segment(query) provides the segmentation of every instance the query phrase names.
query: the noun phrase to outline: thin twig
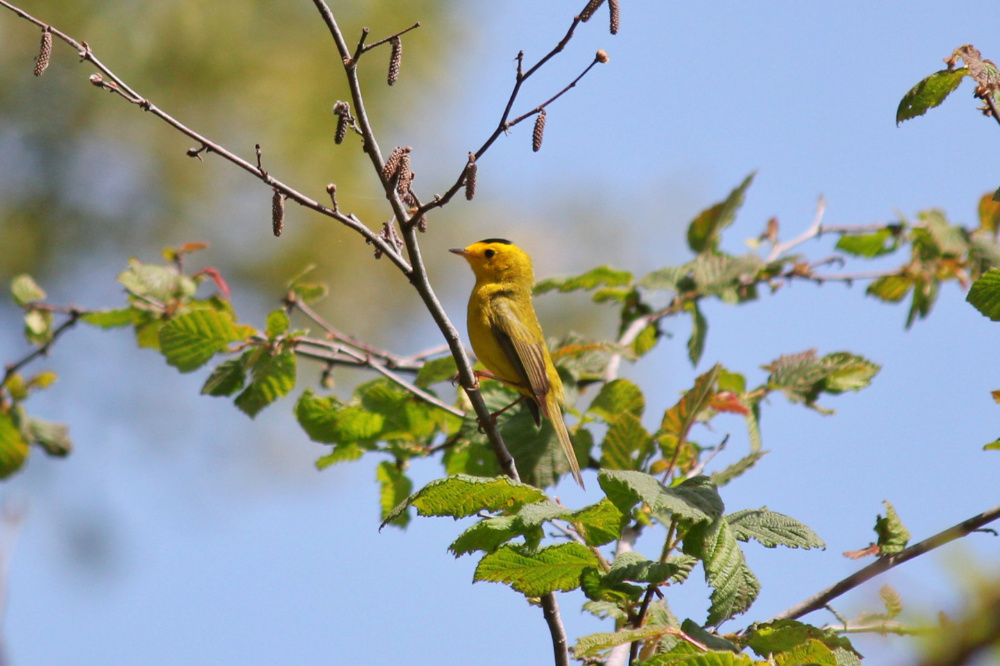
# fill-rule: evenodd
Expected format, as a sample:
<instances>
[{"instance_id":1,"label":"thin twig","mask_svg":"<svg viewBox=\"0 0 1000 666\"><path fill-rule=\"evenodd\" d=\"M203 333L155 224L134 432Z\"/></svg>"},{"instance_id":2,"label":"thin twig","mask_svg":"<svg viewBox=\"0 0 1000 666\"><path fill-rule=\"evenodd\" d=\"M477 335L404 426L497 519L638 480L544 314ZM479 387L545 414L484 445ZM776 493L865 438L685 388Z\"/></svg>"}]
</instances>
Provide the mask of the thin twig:
<instances>
[{"instance_id":1,"label":"thin twig","mask_svg":"<svg viewBox=\"0 0 1000 666\"><path fill-rule=\"evenodd\" d=\"M994 101L993 96L993 91L987 90L981 98L985 101L989 108L992 116L999 125L1000 123L1000 114L998 114L998 109Z\"/></svg>"},{"instance_id":2,"label":"thin twig","mask_svg":"<svg viewBox=\"0 0 1000 666\"><path fill-rule=\"evenodd\" d=\"M6 365L3 380L0 384L0 386L4 385L10 378L22 368L37 358L43 356L47 356L51 348L59 337L66 331L75 326L85 312L72 307L68 312L68 318L53 330L50 338L41 346L37 348L18 361Z\"/></svg>"},{"instance_id":3,"label":"thin twig","mask_svg":"<svg viewBox=\"0 0 1000 666\"><path fill-rule=\"evenodd\" d=\"M447 204L464 186L468 166L479 159L501 135L508 131L511 126L537 113L546 105L550 103L573 87L598 61L597 59L588 66L583 73L561 92L541 106L513 121L509 121L512 109L524 82L555 56L563 50L572 38L580 20L577 15L573 20L568 30L554 48L526 71L523 71L523 51L517 55L517 70L514 85L504 110L495 129L479 148L463 166L461 173L455 182L443 195L435 196L433 200L420 206L415 214L417 218L433 209Z\"/></svg>"},{"instance_id":4,"label":"thin twig","mask_svg":"<svg viewBox=\"0 0 1000 666\"><path fill-rule=\"evenodd\" d=\"M415 24L392 35L373 43L367 44L364 43L364 39L368 33L367 29L364 30L362 38L355 52L354 59L356 60L364 53L381 45L389 42L393 39L396 38L421 26L420 22L416 22Z\"/></svg>"},{"instance_id":5,"label":"thin twig","mask_svg":"<svg viewBox=\"0 0 1000 666\"><path fill-rule=\"evenodd\" d=\"M94 84L117 94L160 119L181 133L193 139L202 146L190 155L206 151L213 152L243 169L268 185L280 191L288 198L308 208L334 219L357 232L381 249L405 274L411 269L406 261L396 250L352 215L345 215L323 205L271 176L251 163L188 127L150 102L127 84L96 57L90 47L55 28L48 26L52 34L77 50L82 60L90 63L104 75L91 79ZM20 17L41 27L47 27L45 23L5 0L0 0L0 5L9 9Z\"/></svg>"},{"instance_id":6,"label":"thin twig","mask_svg":"<svg viewBox=\"0 0 1000 666\"><path fill-rule=\"evenodd\" d=\"M770 621L785 619L796 619L808 613L823 607L832 600L872 578L896 566L954 540L965 536L1000 517L1000 505L998 505L905 549L896 555L883 557L826 589L773 617Z\"/></svg>"},{"instance_id":7,"label":"thin twig","mask_svg":"<svg viewBox=\"0 0 1000 666\"><path fill-rule=\"evenodd\" d=\"M788 242L775 244L767 258L766 262L770 263L792 248L812 238L819 237L823 232L822 220L826 206L826 202L825 197L820 196L818 200L816 214L812 225L798 237Z\"/></svg>"},{"instance_id":8,"label":"thin twig","mask_svg":"<svg viewBox=\"0 0 1000 666\"><path fill-rule=\"evenodd\" d=\"M459 418L463 418L467 415L461 410L442 401L436 397L411 383L383 365L375 361L373 357L363 355L343 347L339 348L334 354L326 354L300 348L299 344L314 344L318 342L300 338L296 340L296 353L307 357L330 362L337 362L337 353L342 354L355 359L358 365L371 368L422 400Z\"/></svg>"}]
</instances>

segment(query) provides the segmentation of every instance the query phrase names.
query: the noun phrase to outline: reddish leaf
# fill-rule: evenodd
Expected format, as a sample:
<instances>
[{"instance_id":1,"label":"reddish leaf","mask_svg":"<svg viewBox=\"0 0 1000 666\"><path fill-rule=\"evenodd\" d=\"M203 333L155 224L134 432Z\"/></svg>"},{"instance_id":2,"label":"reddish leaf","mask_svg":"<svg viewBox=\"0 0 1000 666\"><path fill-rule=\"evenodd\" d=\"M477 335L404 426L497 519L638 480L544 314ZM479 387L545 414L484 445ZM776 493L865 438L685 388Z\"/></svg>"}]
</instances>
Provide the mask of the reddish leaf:
<instances>
[{"instance_id":1,"label":"reddish leaf","mask_svg":"<svg viewBox=\"0 0 1000 666\"><path fill-rule=\"evenodd\" d=\"M198 275L208 275L215 283L224 297L228 300L230 297L230 288L217 269L210 267L206 267L199 272Z\"/></svg>"},{"instance_id":2,"label":"reddish leaf","mask_svg":"<svg viewBox=\"0 0 1000 666\"><path fill-rule=\"evenodd\" d=\"M744 404L736 393L729 391L721 391L712 396L709 401L709 406L713 409L720 412L738 413L745 416L750 413L749 408Z\"/></svg>"}]
</instances>

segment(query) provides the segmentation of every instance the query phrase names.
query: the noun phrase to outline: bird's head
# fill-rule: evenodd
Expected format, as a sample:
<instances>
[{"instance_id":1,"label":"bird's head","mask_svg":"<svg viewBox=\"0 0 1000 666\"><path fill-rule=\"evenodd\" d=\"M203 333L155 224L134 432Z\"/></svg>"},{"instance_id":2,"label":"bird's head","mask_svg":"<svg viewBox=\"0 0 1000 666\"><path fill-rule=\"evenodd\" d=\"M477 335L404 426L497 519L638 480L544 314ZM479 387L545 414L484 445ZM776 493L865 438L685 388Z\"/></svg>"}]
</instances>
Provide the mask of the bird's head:
<instances>
[{"instance_id":1,"label":"bird's head","mask_svg":"<svg viewBox=\"0 0 1000 666\"><path fill-rule=\"evenodd\" d=\"M466 258L479 281L504 282L511 282L526 286L530 289L534 284L532 265L529 255L508 240L492 238L476 242L463 249L456 248L449 250Z\"/></svg>"}]
</instances>

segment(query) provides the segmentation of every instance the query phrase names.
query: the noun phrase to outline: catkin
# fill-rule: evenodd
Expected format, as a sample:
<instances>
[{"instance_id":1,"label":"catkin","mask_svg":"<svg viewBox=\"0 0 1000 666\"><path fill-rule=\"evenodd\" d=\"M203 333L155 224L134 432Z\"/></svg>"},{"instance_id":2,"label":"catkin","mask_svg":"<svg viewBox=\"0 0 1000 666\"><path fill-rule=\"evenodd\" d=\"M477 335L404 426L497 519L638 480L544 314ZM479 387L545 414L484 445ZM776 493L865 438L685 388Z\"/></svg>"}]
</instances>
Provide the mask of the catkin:
<instances>
[{"instance_id":1,"label":"catkin","mask_svg":"<svg viewBox=\"0 0 1000 666\"><path fill-rule=\"evenodd\" d=\"M397 145L391 152L383 166L382 175L385 180L389 180L393 178L398 169L400 158L405 153L405 148Z\"/></svg>"},{"instance_id":2,"label":"catkin","mask_svg":"<svg viewBox=\"0 0 1000 666\"><path fill-rule=\"evenodd\" d=\"M348 102L339 101L334 107L334 112L338 117L338 122L335 135L335 144L341 144L346 136L347 128L348 130L350 112Z\"/></svg>"},{"instance_id":3,"label":"catkin","mask_svg":"<svg viewBox=\"0 0 1000 666\"><path fill-rule=\"evenodd\" d=\"M546 112L543 108L536 117L532 138L532 148L534 152L538 152L542 145L544 131L546 120Z\"/></svg>"},{"instance_id":4,"label":"catkin","mask_svg":"<svg viewBox=\"0 0 1000 666\"><path fill-rule=\"evenodd\" d=\"M397 36L390 40L392 48L387 79L388 86L392 86L397 81L400 69L402 52L401 39Z\"/></svg>"},{"instance_id":5,"label":"catkin","mask_svg":"<svg viewBox=\"0 0 1000 666\"><path fill-rule=\"evenodd\" d=\"M580 14L579 17L582 22L587 22L598 8L603 4L604 0L590 0L584 9Z\"/></svg>"},{"instance_id":6,"label":"catkin","mask_svg":"<svg viewBox=\"0 0 1000 666\"><path fill-rule=\"evenodd\" d=\"M472 201L475 195L477 182L477 175L478 167L475 161L470 161L466 171L465 188L465 196L467 200Z\"/></svg>"},{"instance_id":7,"label":"catkin","mask_svg":"<svg viewBox=\"0 0 1000 666\"><path fill-rule=\"evenodd\" d=\"M284 226L285 208L284 196L277 190L275 190L272 199L272 225L274 236L278 237L282 234Z\"/></svg>"},{"instance_id":8,"label":"catkin","mask_svg":"<svg viewBox=\"0 0 1000 666\"><path fill-rule=\"evenodd\" d=\"M615 36L619 30L620 23L619 0L609 0L610 20L610 33Z\"/></svg>"},{"instance_id":9,"label":"catkin","mask_svg":"<svg viewBox=\"0 0 1000 666\"><path fill-rule=\"evenodd\" d=\"M50 61L52 46L52 35L50 30L47 26L42 32L40 50L35 62L34 73L35 76L41 76L48 66Z\"/></svg>"},{"instance_id":10,"label":"catkin","mask_svg":"<svg viewBox=\"0 0 1000 666\"><path fill-rule=\"evenodd\" d=\"M410 167L410 160L409 151L404 151L400 156L398 164L396 190L400 195L404 195L409 192L413 177Z\"/></svg>"}]
</instances>

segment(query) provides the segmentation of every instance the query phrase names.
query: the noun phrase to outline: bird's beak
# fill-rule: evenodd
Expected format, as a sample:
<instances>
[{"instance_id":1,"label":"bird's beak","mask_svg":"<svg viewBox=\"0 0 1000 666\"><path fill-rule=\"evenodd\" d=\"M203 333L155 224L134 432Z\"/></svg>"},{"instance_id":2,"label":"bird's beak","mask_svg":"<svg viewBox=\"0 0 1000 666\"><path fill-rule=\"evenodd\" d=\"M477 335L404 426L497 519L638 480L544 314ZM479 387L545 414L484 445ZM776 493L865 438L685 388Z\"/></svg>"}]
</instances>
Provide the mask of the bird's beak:
<instances>
[{"instance_id":1,"label":"bird's beak","mask_svg":"<svg viewBox=\"0 0 1000 666\"><path fill-rule=\"evenodd\" d=\"M463 248L452 248L448 250L450 252L467 258L470 254Z\"/></svg>"}]
</instances>

